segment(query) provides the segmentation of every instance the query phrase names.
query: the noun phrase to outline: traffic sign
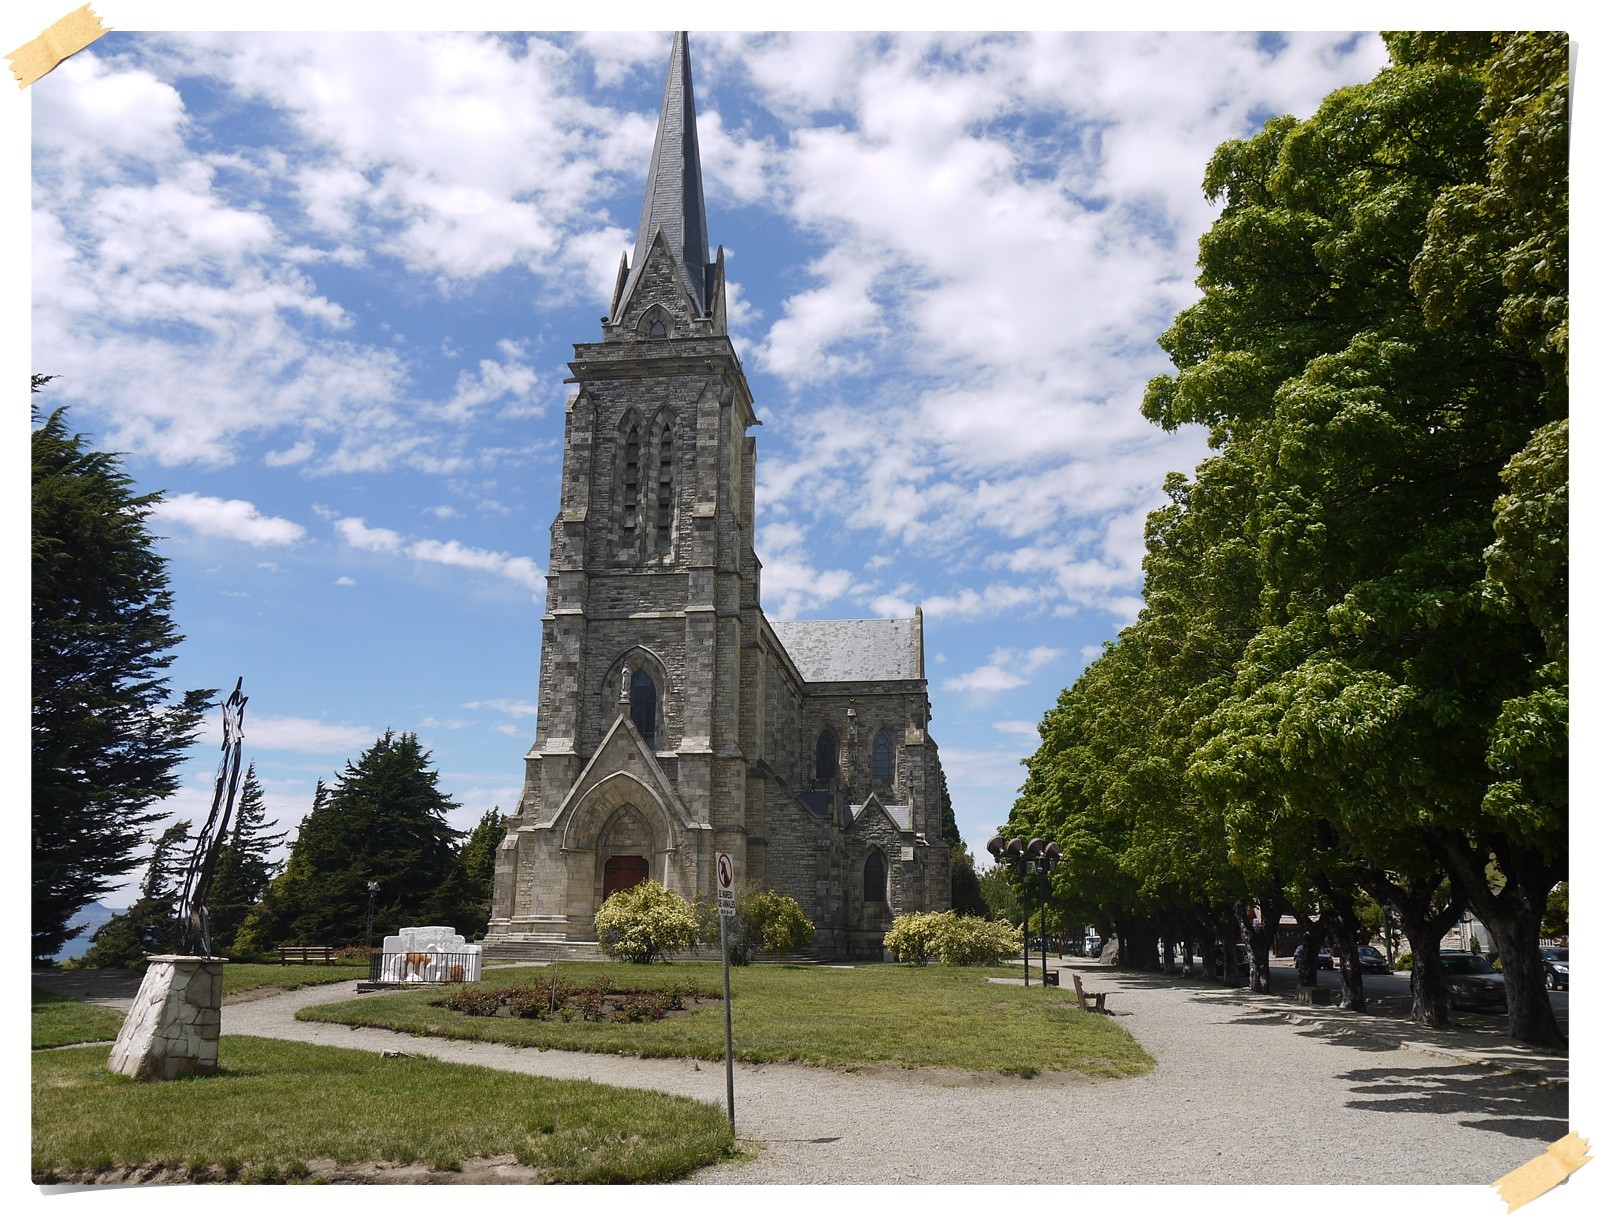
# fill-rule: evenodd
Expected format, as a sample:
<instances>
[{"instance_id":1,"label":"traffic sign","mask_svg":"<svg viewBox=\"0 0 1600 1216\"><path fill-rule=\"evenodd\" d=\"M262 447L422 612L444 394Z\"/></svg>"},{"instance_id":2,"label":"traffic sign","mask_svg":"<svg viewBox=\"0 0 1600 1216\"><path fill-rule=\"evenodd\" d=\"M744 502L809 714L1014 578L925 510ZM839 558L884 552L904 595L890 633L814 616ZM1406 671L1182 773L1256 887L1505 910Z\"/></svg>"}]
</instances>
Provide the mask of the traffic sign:
<instances>
[{"instance_id":1,"label":"traffic sign","mask_svg":"<svg viewBox=\"0 0 1600 1216\"><path fill-rule=\"evenodd\" d=\"M716 872L719 915L731 917L734 913L734 904L735 900L733 863L730 855L719 851L716 855Z\"/></svg>"}]
</instances>

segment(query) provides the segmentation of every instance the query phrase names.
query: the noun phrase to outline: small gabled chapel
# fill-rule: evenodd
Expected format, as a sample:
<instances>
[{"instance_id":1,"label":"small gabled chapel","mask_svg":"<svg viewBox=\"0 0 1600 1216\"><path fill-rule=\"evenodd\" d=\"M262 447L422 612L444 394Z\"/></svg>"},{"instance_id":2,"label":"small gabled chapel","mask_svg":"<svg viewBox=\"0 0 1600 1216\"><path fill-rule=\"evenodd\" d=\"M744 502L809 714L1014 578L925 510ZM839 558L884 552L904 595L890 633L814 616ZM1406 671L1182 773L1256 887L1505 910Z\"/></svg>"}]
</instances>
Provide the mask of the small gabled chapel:
<instances>
[{"instance_id":1,"label":"small gabled chapel","mask_svg":"<svg viewBox=\"0 0 1600 1216\"><path fill-rule=\"evenodd\" d=\"M675 36L633 255L624 254L600 341L574 345L559 510L552 528L535 740L526 755L525 787L498 855L488 944L594 942L594 915L607 895L646 879L715 904L713 856L731 853L740 890L757 885L794 896L817 928L813 950L824 956L880 958L883 934L897 914L950 907L950 853L941 836L943 778L932 737L921 619L769 622L760 603L760 562L755 553L755 414L750 389L728 334L724 251L709 246L687 38Z\"/></svg>"}]
</instances>

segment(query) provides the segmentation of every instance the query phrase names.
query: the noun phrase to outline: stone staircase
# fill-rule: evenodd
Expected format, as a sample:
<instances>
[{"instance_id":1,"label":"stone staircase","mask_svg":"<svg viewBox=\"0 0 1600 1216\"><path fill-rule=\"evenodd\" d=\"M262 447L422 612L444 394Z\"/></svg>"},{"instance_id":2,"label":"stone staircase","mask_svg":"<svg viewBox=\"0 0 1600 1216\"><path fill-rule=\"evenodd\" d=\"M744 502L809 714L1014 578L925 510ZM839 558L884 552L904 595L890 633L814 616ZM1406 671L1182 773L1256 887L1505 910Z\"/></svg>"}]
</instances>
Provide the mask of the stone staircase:
<instances>
[{"instance_id":1,"label":"stone staircase","mask_svg":"<svg viewBox=\"0 0 1600 1216\"><path fill-rule=\"evenodd\" d=\"M579 941L552 934L524 934L482 945L484 963L510 963L607 961L595 941ZM795 965L816 965L826 961L810 948L797 953L774 956L757 955L754 961ZM721 955L719 946L713 945L672 955L675 960L719 962Z\"/></svg>"},{"instance_id":2,"label":"stone staircase","mask_svg":"<svg viewBox=\"0 0 1600 1216\"><path fill-rule=\"evenodd\" d=\"M527 934L484 944L483 957L485 962L524 962L603 961L604 957L595 941L575 941L556 935Z\"/></svg>"}]
</instances>

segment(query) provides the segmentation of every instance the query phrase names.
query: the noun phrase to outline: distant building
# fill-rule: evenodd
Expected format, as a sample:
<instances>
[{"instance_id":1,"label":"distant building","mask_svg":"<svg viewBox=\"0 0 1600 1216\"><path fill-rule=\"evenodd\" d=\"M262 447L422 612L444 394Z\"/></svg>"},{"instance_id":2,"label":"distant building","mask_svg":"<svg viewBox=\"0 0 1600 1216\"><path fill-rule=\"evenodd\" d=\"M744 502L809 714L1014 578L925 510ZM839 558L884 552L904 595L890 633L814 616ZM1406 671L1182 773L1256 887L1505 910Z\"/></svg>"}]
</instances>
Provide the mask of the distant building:
<instances>
[{"instance_id":1,"label":"distant building","mask_svg":"<svg viewBox=\"0 0 1600 1216\"><path fill-rule=\"evenodd\" d=\"M649 877L684 895L714 901L713 854L731 853L741 889L757 884L794 896L817 927L816 950L833 956L880 957L882 936L895 914L950 906L950 852L941 837L943 777L932 737L920 608L912 619L769 622L760 604L760 562L755 553L755 415L750 390L727 331L723 251L708 244L687 40L681 33L674 42L633 258L624 256L600 342L576 344L571 367L577 389L568 402L560 506L552 533L535 742L527 754L524 791L498 857L488 943L593 941L593 918L605 896Z\"/></svg>"}]
</instances>

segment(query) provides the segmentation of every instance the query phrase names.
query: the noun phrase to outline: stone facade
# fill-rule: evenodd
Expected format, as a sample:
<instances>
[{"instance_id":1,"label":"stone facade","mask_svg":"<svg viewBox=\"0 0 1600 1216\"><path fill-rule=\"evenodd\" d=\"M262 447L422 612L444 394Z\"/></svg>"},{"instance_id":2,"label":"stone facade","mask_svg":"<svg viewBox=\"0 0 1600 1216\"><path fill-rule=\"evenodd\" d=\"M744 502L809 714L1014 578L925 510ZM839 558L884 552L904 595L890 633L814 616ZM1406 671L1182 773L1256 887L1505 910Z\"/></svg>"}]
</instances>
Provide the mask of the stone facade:
<instances>
[{"instance_id":1,"label":"stone facade","mask_svg":"<svg viewBox=\"0 0 1600 1216\"><path fill-rule=\"evenodd\" d=\"M141 1080L167 1080L213 1073L217 1070L223 958L163 955L150 957L148 968L108 1060L108 1069Z\"/></svg>"},{"instance_id":2,"label":"stone facade","mask_svg":"<svg viewBox=\"0 0 1600 1216\"><path fill-rule=\"evenodd\" d=\"M594 940L593 916L607 893L647 876L691 899L714 901L712 860L718 850L733 855L740 888L758 884L794 896L817 927L816 949L829 955L881 957L881 937L896 913L949 907L949 853L941 838L943 783L930 718L920 616L898 621L769 622L760 605L760 562L755 553L755 415L749 386L727 332L722 250L708 260L686 40L678 36L633 261L624 258L600 342L576 345L570 365L576 390L567 404L560 508L552 530L535 742L527 755L524 791L498 856L489 941Z\"/></svg>"}]
</instances>

